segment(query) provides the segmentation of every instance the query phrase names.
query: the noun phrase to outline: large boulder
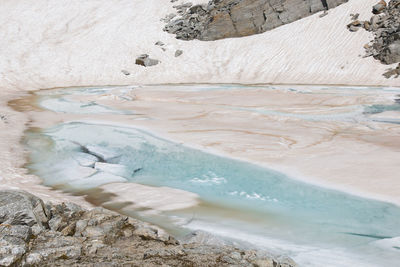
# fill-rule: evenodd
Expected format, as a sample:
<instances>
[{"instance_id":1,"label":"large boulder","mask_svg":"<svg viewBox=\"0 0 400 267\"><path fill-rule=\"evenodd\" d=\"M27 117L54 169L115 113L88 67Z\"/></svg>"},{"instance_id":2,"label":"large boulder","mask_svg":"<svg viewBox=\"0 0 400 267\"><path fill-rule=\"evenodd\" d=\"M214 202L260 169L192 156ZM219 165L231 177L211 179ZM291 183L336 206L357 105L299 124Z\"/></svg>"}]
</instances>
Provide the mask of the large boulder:
<instances>
[{"instance_id":1,"label":"large boulder","mask_svg":"<svg viewBox=\"0 0 400 267\"><path fill-rule=\"evenodd\" d=\"M146 67L148 67L156 65L160 63L160 61L155 59L150 58L149 55L145 54L142 54L136 59L135 64L140 65Z\"/></svg>"},{"instance_id":2,"label":"large boulder","mask_svg":"<svg viewBox=\"0 0 400 267\"><path fill-rule=\"evenodd\" d=\"M37 226L40 228L47 228L48 224L49 217L49 213L46 209L44 204L42 200L35 196L29 193L22 191L17 191L8 190L4 191L0 191L0 224L7 225L16 225Z\"/></svg>"},{"instance_id":3,"label":"large boulder","mask_svg":"<svg viewBox=\"0 0 400 267\"><path fill-rule=\"evenodd\" d=\"M382 52L382 61L383 61L387 64L392 64L398 62L400 62L400 39L398 39L398 40L388 45L387 46Z\"/></svg>"}]
</instances>

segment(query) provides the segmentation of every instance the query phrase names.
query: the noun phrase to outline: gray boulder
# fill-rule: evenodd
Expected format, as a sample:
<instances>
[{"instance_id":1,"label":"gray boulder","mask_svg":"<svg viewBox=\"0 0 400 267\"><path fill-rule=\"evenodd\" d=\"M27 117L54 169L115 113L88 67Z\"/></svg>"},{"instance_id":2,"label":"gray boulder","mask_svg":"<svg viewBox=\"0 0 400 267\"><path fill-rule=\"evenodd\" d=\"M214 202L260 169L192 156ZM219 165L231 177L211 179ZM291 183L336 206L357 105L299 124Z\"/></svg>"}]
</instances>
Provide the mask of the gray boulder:
<instances>
[{"instance_id":1,"label":"gray boulder","mask_svg":"<svg viewBox=\"0 0 400 267\"><path fill-rule=\"evenodd\" d=\"M175 55L175 57L178 57L182 55L183 53L183 51L181 50L176 50Z\"/></svg>"},{"instance_id":2,"label":"gray boulder","mask_svg":"<svg viewBox=\"0 0 400 267\"><path fill-rule=\"evenodd\" d=\"M41 228L48 228L49 213L46 209L44 204L42 200L33 195L26 192L20 191L16 191L8 190L6 191L0 191L0 224L9 225L16 225L37 226Z\"/></svg>"},{"instance_id":3,"label":"gray boulder","mask_svg":"<svg viewBox=\"0 0 400 267\"><path fill-rule=\"evenodd\" d=\"M155 59L150 58L149 55L145 54L141 54L136 60L135 64L140 65L146 67L152 66L156 65L160 63L160 61Z\"/></svg>"},{"instance_id":4,"label":"gray boulder","mask_svg":"<svg viewBox=\"0 0 400 267\"><path fill-rule=\"evenodd\" d=\"M380 1L380 2L373 6L372 11L373 14L378 14L382 13L385 9L387 5L387 3L383 0Z\"/></svg>"},{"instance_id":5,"label":"gray boulder","mask_svg":"<svg viewBox=\"0 0 400 267\"><path fill-rule=\"evenodd\" d=\"M383 51L382 59L385 63L390 64L397 63L395 62L400 62L400 39L388 45Z\"/></svg>"}]
</instances>

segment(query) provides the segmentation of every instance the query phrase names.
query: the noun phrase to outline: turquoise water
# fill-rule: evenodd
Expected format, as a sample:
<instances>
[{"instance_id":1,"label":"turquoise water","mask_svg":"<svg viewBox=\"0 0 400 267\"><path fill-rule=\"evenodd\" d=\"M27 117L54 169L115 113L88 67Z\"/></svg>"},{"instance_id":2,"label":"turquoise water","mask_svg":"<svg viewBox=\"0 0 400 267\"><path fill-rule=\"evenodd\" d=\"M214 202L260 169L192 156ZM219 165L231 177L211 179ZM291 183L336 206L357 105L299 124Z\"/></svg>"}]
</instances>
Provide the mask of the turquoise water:
<instances>
[{"instance_id":1,"label":"turquoise water","mask_svg":"<svg viewBox=\"0 0 400 267\"><path fill-rule=\"evenodd\" d=\"M285 251L297 261L308 266L377 266L383 264L394 267L400 260L399 240L400 234L400 208L391 204L358 197L304 183L278 172L253 164L219 156L190 148L158 137L139 129L98 123L71 122L46 129L40 132L28 132L26 138L26 143L31 152L29 169L42 178L45 185L78 192L112 182L132 182L155 186L167 186L197 193L204 202L214 205L213 215L195 208L191 211L196 215L186 227L192 229L203 229L247 241L253 245ZM58 112L69 112L69 107L75 112L87 114L85 103L79 103L81 110L75 102L58 110L60 106L47 102L47 107ZM399 110L396 104L385 106L371 106L361 110L356 114L367 116L389 110ZM95 94L107 92L103 88L95 91L84 89L74 92L81 94ZM183 211L167 213L166 216L186 217L192 215ZM226 219L223 214L229 211L234 214ZM125 115L124 111L112 110L116 114ZM58 100L45 96L44 100ZM320 116L321 120L333 119ZM340 120L342 115L333 118Z\"/></svg>"},{"instance_id":2,"label":"turquoise water","mask_svg":"<svg viewBox=\"0 0 400 267\"><path fill-rule=\"evenodd\" d=\"M343 247L350 248L367 245L373 241L400 236L400 208L391 204L365 199L303 183L289 178L283 174L252 164L218 156L189 148L154 136L138 129L75 122L61 125L46 130L42 133L32 133L28 135L28 144L31 150L32 163L29 168L44 180L44 184L78 191L84 189L93 188L109 182L132 182L156 186L167 186L196 193L205 201L237 210L239 215L241 210L254 213L262 220L262 229L256 230L272 238L281 239L298 244L306 244L314 246ZM113 164L123 165L127 168L121 176L121 180L115 180L115 172L97 179L90 167L83 167L77 159L86 153L84 147L89 147L94 151L101 151L103 157L113 159Z\"/></svg>"}]
</instances>

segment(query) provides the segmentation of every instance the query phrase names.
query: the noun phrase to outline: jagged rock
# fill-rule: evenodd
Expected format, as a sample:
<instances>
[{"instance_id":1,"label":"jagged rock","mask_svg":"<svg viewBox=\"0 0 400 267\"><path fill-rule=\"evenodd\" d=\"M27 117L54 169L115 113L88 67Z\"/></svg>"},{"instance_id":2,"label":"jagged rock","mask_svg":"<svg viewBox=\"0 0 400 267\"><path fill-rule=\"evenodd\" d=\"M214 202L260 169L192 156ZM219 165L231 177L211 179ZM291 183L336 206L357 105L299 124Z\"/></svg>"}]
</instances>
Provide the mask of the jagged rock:
<instances>
[{"instance_id":1,"label":"jagged rock","mask_svg":"<svg viewBox=\"0 0 400 267\"><path fill-rule=\"evenodd\" d=\"M380 1L380 2L373 6L372 11L373 14L378 14L382 13L385 9L387 5L387 3L383 0Z\"/></svg>"},{"instance_id":2,"label":"jagged rock","mask_svg":"<svg viewBox=\"0 0 400 267\"><path fill-rule=\"evenodd\" d=\"M6 191L1 191L0 198L0 224L9 225L26 225L31 227L35 225L40 226L38 227L46 229L49 215L45 212L47 212L44 204L42 200L31 194L20 191L16 191L8 190Z\"/></svg>"},{"instance_id":3,"label":"jagged rock","mask_svg":"<svg viewBox=\"0 0 400 267\"><path fill-rule=\"evenodd\" d=\"M292 267L297 265L289 259L251 251L242 250L223 244L219 245L203 244L193 241L189 244L181 244L166 232L158 227L100 208L86 210L72 203L53 204L48 202L45 206L42 200L28 193L20 191L0 191L0 210L7 220L2 222L12 222L14 225L6 224L0 225L0 266L7 266L163 266L273 266ZM13 209L21 211L27 215L22 219L14 220ZM42 230L33 236L33 227L42 224ZM48 221L36 215L39 206ZM47 222L50 227L45 226Z\"/></svg>"},{"instance_id":4,"label":"jagged rock","mask_svg":"<svg viewBox=\"0 0 400 267\"><path fill-rule=\"evenodd\" d=\"M358 31L360 29L362 25L360 21L359 20L355 20L353 21L349 24L347 26L348 29L353 32Z\"/></svg>"},{"instance_id":5,"label":"jagged rock","mask_svg":"<svg viewBox=\"0 0 400 267\"><path fill-rule=\"evenodd\" d=\"M140 65L146 67L153 66L159 64L159 61L155 59L151 59L148 54L141 54L136 60L135 64Z\"/></svg>"},{"instance_id":6,"label":"jagged rock","mask_svg":"<svg viewBox=\"0 0 400 267\"><path fill-rule=\"evenodd\" d=\"M386 77L387 78L391 78L393 75L395 79L396 78L400 77L400 63L399 63L396 68L392 69L392 68L387 71L382 75ZM399 103L400 103L400 99L396 99L396 102Z\"/></svg>"},{"instance_id":7,"label":"jagged rock","mask_svg":"<svg viewBox=\"0 0 400 267\"><path fill-rule=\"evenodd\" d=\"M360 14L358 13L354 14L350 14L351 20L356 21L354 20L358 20Z\"/></svg>"},{"instance_id":8,"label":"jagged rock","mask_svg":"<svg viewBox=\"0 0 400 267\"><path fill-rule=\"evenodd\" d=\"M400 62L400 0L391 0L388 5L385 1L381 1L373 7L373 13L378 15L373 15L369 21L363 21L360 25L353 26L354 21L348 25L349 31L354 31L355 27L362 28L373 33L374 34L374 38L370 44L364 46L366 52L365 56L372 56L385 64L391 64ZM398 77L396 73L398 69L392 69L383 74L385 77L389 77L393 76Z\"/></svg>"},{"instance_id":9,"label":"jagged rock","mask_svg":"<svg viewBox=\"0 0 400 267\"><path fill-rule=\"evenodd\" d=\"M320 11L335 7L349 0L311 0L307 1L301 0L219 0L212 0L206 5L198 5L192 6L189 4L174 6L178 11L179 17L171 21L164 27L164 31L175 34L177 39L189 40L196 39L208 41L226 38L246 36L260 33L297 20L305 17Z\"/></svg>"},{"instance_id":10,"label":"jagged rock","mask_svg":"<svg viewBox=\"0 0 400 267\"><path fill-rule=\"evenodd\" d=\"M383 49L381 56L381 60L388 64L394 64L392 63L400 62L400 39L398 40L397 40L392 43L388 44L386 48Z\"/></svg>"}]
</instances>

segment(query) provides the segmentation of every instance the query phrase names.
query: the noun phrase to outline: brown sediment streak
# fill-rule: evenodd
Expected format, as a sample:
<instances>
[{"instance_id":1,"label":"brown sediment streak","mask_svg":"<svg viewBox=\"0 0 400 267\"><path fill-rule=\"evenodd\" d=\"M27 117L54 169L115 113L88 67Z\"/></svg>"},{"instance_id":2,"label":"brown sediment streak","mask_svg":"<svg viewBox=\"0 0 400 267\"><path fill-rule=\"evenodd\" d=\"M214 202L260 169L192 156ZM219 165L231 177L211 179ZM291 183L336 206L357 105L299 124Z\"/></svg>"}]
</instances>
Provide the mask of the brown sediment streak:
<instances>
[{"instance_id":1,"label":"brown sediment streak","mask_svg":"<svg viewBox=\"0 0 400 267\"><path fill-rule=\"evenodd\" d=\"M229 129L206 129L202 130L188 130L178 131L180 130L174 131L169 131L169 133L193 133L212 132L234 132L243 133L251 135L256 135L272 137L282 139L289 141L290 141L289 147L297 143L296 141L289 138L278 135L263 133L249 131L245 130Z\"/></svg>"}]
</instances>

